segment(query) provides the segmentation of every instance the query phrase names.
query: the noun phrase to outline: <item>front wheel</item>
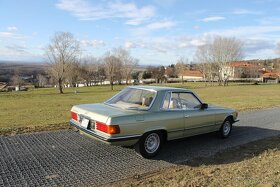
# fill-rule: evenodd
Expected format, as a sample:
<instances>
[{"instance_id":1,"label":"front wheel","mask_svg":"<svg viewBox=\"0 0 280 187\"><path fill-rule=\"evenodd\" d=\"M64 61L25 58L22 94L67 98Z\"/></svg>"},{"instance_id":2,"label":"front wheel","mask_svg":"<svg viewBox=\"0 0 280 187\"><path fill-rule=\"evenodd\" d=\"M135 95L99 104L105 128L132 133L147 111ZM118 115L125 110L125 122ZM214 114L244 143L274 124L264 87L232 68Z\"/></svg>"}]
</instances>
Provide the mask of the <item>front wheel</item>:
<instances>
[{"instance_id":1,"label":"front wheel","mask_svg":"<svg viewBox=\"0 0 280 187\"><path fill-rule=\"evenodd\" d=\"M162 144L162 134L159 132L151 132L143 135L136 146L136 151L140 153L144 158L151 158L157 155L161 148Z\"/></svg>"},{"instance_id":2,"label":"front wheel","mask_svg":"<svg viewBox=\"0 0 280 187\"><path fill-rule=\"evenodd\" d=\"M232 121L230 119L226 119L220 129L220 136L223 138L227 138L230 134L232 130Z\"/></svg>"}]
</instances>

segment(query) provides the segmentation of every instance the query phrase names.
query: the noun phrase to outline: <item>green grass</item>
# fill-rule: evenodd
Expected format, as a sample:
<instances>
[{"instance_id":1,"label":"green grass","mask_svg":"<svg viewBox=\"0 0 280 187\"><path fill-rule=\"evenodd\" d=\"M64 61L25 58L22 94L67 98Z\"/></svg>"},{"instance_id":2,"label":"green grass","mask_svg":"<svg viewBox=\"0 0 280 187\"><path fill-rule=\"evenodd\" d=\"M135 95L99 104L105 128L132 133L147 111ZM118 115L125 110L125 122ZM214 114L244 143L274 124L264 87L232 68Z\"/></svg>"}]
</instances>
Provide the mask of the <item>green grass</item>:
<instances>
[{"instance_id":1,"label":"green grass","mask_svg":"<svg viewBox=\"0 0 280 187\"><path fill-rule=\"evenodd\" d=\"M114 86L115 91L111 91L109 86L96 86L94 87L72 88L68 88L64 90L65 94L58 94L58 92L55 88L35 89L31 89L26 92L20 92L0 93L0 133L3 134L12 132L31 131L66 128L69 127L67 124L70 117L70 110L72 106L78 104L102 102L109 98L126 86ZM240 85L236 84L226 87L221 87L217 86L211 87L205 87L203 83L186 83L184 84L164 84L163 86L183 87L184 88L193 89L205 102L234 108L241 111L255 109L266 108L280 105L280 85ZM79 93L75 94L74 90L79 90Z\"/></svg>"}]
</instances>

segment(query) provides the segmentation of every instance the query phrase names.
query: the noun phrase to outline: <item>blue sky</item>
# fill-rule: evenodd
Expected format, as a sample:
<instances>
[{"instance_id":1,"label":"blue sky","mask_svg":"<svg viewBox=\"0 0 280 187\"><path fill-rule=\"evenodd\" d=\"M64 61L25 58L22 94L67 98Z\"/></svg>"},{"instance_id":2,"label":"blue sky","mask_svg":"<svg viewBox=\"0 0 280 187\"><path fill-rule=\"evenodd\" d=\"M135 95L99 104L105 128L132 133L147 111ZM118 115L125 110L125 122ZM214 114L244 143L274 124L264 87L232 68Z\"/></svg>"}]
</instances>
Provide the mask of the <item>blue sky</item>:
<instances>
[{"instance_id":1,"label":"blue sky","mask_svg":"<svg viewBox=\"0 0 280 187\"><path fill-rule=\"evenodd\" d=\"M130 1L118 0L114 1L98 0L50 0L46 1L30 0L0 0L0 60L14 60L38 62L44 61L44 48L49 42L51 37L55 32L62 31L71 32L80 42L83 52L83 56L91 56L99 57L112 48L117 47L123 47L130 51L132 55L140 60L140 64L168 65L175 62L180 57L187 58L192 61L196 48L211 41L217 35L229 37L235 37L244 42L245 59L264 59L277 57L275 51L276 45L280 40L280 0L274 0L170 0Z\"/></svg>"}]
</instances>

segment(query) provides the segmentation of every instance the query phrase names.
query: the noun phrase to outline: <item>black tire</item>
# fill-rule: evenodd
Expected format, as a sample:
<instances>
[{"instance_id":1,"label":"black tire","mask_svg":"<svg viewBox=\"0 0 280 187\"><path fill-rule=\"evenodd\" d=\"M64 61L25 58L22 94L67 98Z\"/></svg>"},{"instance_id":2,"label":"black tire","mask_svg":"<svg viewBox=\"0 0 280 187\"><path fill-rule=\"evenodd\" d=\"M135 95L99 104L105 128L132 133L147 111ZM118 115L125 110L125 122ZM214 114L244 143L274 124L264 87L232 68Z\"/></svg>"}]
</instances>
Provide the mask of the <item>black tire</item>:
<instances>
[{"instance_id":1,"label":"black tire","mask_svg":"<svg viewBox=\"0 0 280 187\"><path fill-rule=\"evenodd\" d=\"M161 132L154 131L154 132L145 133L141 138L138 143L137 143L135 148L138 153L143 157L148 159L156 156L159 152L162 146L163 142L163 137Z\"/></svg>"},{"instance_id":2,"label":"black tire","mask_svg":"<svg viewBox=\"0 0 280 187\"><path fill-rule=\"evenodd\" d=\"M220 136L221 138L225 138L229 137L230 133L231 135L232 127L232 120L229 118L227 118L223 123L219 131Z\"/></svg>"}]
</instances>

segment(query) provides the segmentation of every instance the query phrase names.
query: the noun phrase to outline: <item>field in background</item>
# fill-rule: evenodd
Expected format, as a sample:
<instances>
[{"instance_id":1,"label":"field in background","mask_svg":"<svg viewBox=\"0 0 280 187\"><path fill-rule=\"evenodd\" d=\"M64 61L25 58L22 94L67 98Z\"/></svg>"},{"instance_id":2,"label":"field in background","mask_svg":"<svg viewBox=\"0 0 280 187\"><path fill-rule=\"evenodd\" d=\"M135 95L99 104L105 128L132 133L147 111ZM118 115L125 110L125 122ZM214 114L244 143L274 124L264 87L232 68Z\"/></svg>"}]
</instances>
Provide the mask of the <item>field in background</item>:
<instances>
[{"instance_id":1,"label":"field in background","mask_svg":"<svg viewBox=\"0 0 280 187\"><path fill-rule=\"evenodd\" d=\"M58 94L57 90L53 88L38 89L34 89L24 92L20 92L0 93L0 134L6 134L22 132L46 130L54 129L69 128L68 122L70 117L70 110L72 106L78 104L102 102L111 97L125 87L124 85L121 86L114 86L115 91L111 91L109 86L100 86L77 88L66 88L64 94ZM165 86L181 87L194 90L205 102L234 108L241 111L255 109L267 108L280 105L280 85L242 85L234 84L227 87L221 87L217 86L211 87L205 87L203 83L187 83L183 84L162 84ZM75 89L79 91L79 93L75 93Z\"/></svg>"}]
</instances>

